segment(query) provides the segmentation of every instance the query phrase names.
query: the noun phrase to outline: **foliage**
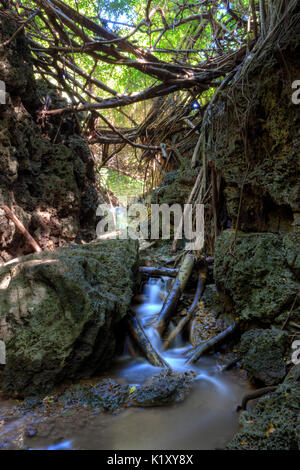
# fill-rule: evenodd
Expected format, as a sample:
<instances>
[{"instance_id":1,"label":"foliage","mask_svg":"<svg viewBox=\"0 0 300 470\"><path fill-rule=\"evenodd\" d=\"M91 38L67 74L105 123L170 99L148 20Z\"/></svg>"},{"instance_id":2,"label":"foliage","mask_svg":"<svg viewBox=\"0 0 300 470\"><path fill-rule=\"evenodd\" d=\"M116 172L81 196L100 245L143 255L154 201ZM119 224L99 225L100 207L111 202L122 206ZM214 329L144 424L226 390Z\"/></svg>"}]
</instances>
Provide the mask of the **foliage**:
<instances>
[{"instance_id":1,"label":"foliage","mask_svg":"<svg viewBox=\"0 0 300 470\"><path fill-rule=\"evenodd\" d=\"M100 184L103 188L107 189L113 193L121 202L125 202L126 198L128 200L131 198L136 197L142 194L143 190L143 186L141 182L127 175L122 174L117 171L106 168L102 168L99 173Z\"/></svg>"}]
</instances>

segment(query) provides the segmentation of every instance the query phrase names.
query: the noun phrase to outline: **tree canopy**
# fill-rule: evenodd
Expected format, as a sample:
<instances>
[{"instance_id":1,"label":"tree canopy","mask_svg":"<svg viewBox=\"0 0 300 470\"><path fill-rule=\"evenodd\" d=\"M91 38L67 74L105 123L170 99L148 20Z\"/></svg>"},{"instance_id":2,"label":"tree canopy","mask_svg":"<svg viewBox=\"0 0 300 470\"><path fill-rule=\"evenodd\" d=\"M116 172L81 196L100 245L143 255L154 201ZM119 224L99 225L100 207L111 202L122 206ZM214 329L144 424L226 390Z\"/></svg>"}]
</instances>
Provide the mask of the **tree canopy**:
<instances>
[{"instance_id":1,"label":"tree canopy","mask_svg":"<svg viewBox=\"0 0 300 470\"><path fill-rule=\"evenodd\" d=\"M205 108L224 85L240 79L251 63L261 55L270 41L274 41L282 25L297 6L297 0L221 0L91 0L10 0L11 12L20 24L19 32L24 29L31 49L35 73L68 99L66 105L58 108L45 104L41 114L63 116L69 113L78 114L82 132L91 144L103 144L102 160L104 164L127 145L141 152L141 160L158 153L167 160L168 154L163 129L169 131L181 121L185 129L181 136L183 141L201 128ZM109 145L113 145L113 152L108 152Z\"/></svg>"}]
</instances>

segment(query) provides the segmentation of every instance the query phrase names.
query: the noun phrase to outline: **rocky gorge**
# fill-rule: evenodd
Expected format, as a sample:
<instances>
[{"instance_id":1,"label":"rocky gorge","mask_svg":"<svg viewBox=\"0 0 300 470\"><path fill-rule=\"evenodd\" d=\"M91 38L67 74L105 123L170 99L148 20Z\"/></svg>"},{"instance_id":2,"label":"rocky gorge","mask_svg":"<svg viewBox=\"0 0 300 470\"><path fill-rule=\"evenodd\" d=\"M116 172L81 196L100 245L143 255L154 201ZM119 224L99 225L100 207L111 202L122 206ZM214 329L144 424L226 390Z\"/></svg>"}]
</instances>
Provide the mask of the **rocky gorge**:
<instances>
[{"instance_id":1,"label":"rocky gorge","mask_svg":"<svg viewBox=\"0 0 300 470\"><path fill-rule=\"evenodd\" d=\"M0 78L6 85L6 104L0 104L0 340L5 345L5 362L1 367L0 424L1 420L1 398L19 400L14 411L2 414L8 423L14 414L20 418L29 409L44 419L54 401L53 414L61 419L68 408L80 414L84 409L114 412L131 407L151 407L173 405L182 401L191 393L195 373L165 370L146 383L120 383L110 376L117 357L123 350L136 297L141 295L145 280L139 271L140 266L180 270L184 263L184 249L178 258L168 242L160 240L144 246L136 240L96 240L97 206L101 199L95 160L87 141L82 137L75 116L43 115L43 110L63 107L66 101L44 81L34 76L30 47L22 31L0 53ZM247 85L238 81L238 70L235 84L230 89L224 88L216 99L207 137L205 155L207 166L216 177L217 197L215 240L206 244L191 268L186 290L177 299L172 328L176 328L189 311L191 295L196 289L199 272L205 268L205 282L198 303L198 318L189 317L199 331L200 346L235 323L234 334L209 349L208 357L221 357L222 366L233 360L233 373L241 374L255 390L266 389L262 397L252 395L256 405L240 412L240 429L223 447L233 450L295 450L300 448L300 364L292 360L295 342L299 341L300 317L300 185L299 172L300 106L291 101L291 83L284 77L300 77L300 30L298 22L289 37L284 37L247 76ZM191 153L189 149L179 168L164 173L160 184L150 193L147 203L185 204L204 162L190 168ZM32 254L32 247L2 207L9 207L42 249ZM11 17L0 17L0 44L9 39L17 31L17 23ZM211 240L214 222L212 216L206 225L207 240ZM206 214L213 214L213 200L205 199ZM134 348L130 342L132 354L140 355L146 348ZM21 433L28 434L31 424L29 419ZM0 436L0 448L8 443ZM186 338L191 332L183 329Z\"/></svg>"}]
</instances>

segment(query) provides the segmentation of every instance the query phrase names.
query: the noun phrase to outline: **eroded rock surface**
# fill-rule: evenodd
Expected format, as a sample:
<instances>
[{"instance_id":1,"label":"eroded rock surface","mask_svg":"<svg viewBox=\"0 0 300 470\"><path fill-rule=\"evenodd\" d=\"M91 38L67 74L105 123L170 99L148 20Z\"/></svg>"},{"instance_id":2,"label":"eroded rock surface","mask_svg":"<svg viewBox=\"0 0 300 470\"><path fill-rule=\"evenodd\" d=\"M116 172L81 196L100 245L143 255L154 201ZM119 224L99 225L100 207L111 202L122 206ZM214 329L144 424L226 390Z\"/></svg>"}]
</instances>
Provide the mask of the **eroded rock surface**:
<instances>
[{"instance_id":1,"label":"eroded rock surface","mask_svg":"<svg viewBox=\"0 0 300 470\"><path fill-rule=\"evenodd\" d=\"M251 233L247 234L239 232L234 243L234 231L228 230L223 232L216 241L214 275L217 286L227 304L234 308L239 318L243 321L257 322L267 325L273 323L282 314L290 309L300 286L298 274L300 246L299 241L299 232L293 232L282 235L270 233Z\"/></svg>"},{"instance_id":2,"label":"eroded rock surface","mask_svg":"<svg viewBox=\"0 0 300 470\"><path fill-rule=\"evenodd\" d=\"M24 34L21 32L4 48L0 50L0 80L4 81L6 88L6 104L0 104L0 205L8 205L24 225L34 237L42 249L52 250L76 239L78 235L89 240L94 236L96 224L96 210L98 203L98 194L95 188L94 159L85 141L77 135L78 129L74 117L54 118L43 117L40 113L47 103L49 109L66 105L65 101L43 83L36 82L34 78L30 53ZM30 253L32 249L10 220L0 208L0 264L22 254ZM19 26L11 17L11 12L6 11L7 17L0 15L0 43L9 39Z\"/></svg>"},{"instance_id":3,"label":"eroded rock surface","mask_svg":"<svg viewBox=\"0 0 300 470\"><path fill-rule=\"evenodd\" d=\"M288 333L277 329L254 329L243 334L239 347L239 353L242 357L241 365L247 371L250 379L258 381L264 385L276 385L282 381L286 374L286 367L284 357L285 350L288 343Z\"/></svg>"},{"instance_id":4,"label":"eroded rock surface","mask_svg":"<svg viewBox=\"0 0 300 470\"><path fill-rule=\"evenodd\" d=\"M3 376L3 391L25 395L46 392L65 378L73 378L90 375L97 371L108 367L115 353L115 327L126 314L132 297L137 260L137 242L130 240L110 240L83 245L74 245L51 252L25 256L18 261L0 268L1 283L0 298L0 339L6 343L6 364Z\"/></svg>"}]
</instances>

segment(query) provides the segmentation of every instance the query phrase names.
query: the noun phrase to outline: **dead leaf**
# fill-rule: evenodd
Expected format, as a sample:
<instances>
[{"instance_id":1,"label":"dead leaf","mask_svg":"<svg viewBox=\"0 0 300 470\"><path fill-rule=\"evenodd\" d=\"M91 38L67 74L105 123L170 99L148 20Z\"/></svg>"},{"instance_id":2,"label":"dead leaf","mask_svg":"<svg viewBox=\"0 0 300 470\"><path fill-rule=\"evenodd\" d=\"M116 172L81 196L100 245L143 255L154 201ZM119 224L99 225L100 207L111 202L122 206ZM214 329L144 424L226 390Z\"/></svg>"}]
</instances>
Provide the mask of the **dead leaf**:
<instances>
[{"instance_id":1,"label":"dead leaf","mask_svg":"<svg viewBox=\"0 0 300 470\"><path fill-rule=\"evenodd\" d=\"M269 438L271 433L272 433L276 430L273 424L271 422L266 432L266 437Z\"/></svg>"}]
</instances>

